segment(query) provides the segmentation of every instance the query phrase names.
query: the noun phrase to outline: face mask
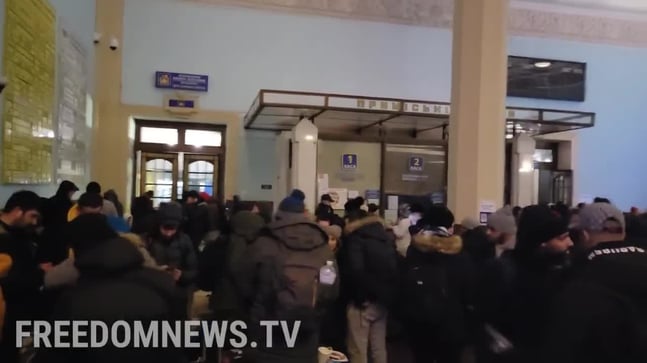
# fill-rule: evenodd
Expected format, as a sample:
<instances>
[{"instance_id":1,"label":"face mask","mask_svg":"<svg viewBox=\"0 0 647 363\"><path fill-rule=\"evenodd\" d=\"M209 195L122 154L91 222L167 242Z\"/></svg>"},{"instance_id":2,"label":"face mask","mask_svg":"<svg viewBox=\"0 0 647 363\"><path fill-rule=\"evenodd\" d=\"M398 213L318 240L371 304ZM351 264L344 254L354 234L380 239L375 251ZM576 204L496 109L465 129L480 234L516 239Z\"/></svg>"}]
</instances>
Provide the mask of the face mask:
<instances>
[{"instance_id":1,"label":"face mask","mask_svg":"<svg viewBox=\"0 0 647 363\"><path fill-rule=\"evenodd\" d=\"M421 218L422 217L418 214L411 214L409 217L409 219L412 225L418 224L417 223Z\"/></svg>"}]
</instances>

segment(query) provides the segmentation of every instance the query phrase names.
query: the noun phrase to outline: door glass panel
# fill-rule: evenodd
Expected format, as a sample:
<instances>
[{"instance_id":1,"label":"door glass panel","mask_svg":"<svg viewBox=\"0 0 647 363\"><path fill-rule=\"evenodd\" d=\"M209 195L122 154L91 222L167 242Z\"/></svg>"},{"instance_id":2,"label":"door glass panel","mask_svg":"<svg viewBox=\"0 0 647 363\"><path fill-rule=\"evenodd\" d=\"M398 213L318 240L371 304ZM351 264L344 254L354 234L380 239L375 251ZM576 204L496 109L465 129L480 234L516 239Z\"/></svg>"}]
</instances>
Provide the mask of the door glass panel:
<instances>
[{"instance_id":1,"label":"door glass panel","mask_svg":"<svg viewBox=\"0 0 647 363\"><path fill-rule=\"evenodd\" d=\"M144 177L144 190L147 191L152 190L154 193L154 206L157 207L160 203L172 201L172 195L174 172L173 163L167 159L155 159L147 160L145 164Z\"/></svg>"},{"instance_id":2,"label":"door glass panel","mask_svg":"<svg viewBox=\"0 0 647 363\"><path fill-rule=\"evenodd\" d=\"M193 190L201 192L205 192L213 196L214 169L215 171L214 162L202 160L199 160L188 163L187 168L187 181L186 190Z\"/></svg>"},{"instance_id":3,"label":"door glass panel","mask_svg":"<svg viewBox=\"0 0 647 363\"><path fill-rule=\"evenodd\" d=\"M175 145L178 143L178 129L167 128L141 127L140 132L140 142L149 143Z\"/></svg>"},{"instance_id":4,"label":"door glass panel","mask_svg":"<svg viewBox=\"0 0 647 363\"><path fill-rule=\"evenodd\" d=\"M185 145L199 146L197 147L203 146L220 147L222 143L222 136L221 132L216 131L202 130L197 130L189 129L185 131Z\"/></svg>"}]
</instances>

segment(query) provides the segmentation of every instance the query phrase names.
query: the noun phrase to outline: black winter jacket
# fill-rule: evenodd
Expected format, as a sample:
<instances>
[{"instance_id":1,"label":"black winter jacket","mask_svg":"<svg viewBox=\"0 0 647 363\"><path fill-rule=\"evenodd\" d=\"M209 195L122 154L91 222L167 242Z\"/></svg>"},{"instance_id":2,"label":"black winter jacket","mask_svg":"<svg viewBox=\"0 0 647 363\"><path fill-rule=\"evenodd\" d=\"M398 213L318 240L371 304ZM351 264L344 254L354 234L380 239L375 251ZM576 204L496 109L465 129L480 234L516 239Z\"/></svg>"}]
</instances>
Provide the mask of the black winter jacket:
<instances>
[{"instance_id":1,"label":"black winter jacket","mask_svg":"<svg viewBox=\"0 0 647 363\"><path fill-rule=\"evenodd\" d=\"M583 265L556 303L545 346L542 362L561 363L612 363L647 362L647 251L628 242L610 242L599 244L587 254Z\"/></svg>"},{"instance_id":2,"label":"black winter jacket","mask_svg":"<svg viewBox=\"0 0 647 363\"><path fill-rule=\"evenodd\" d=\"M378 303L389 308L395 302L399 282L397 253L393 236L387 232L383 220L378 217L371 216L347 224L345 228L344 247L344 268L342 279L348 279L344 283L346 294L352 303L360 308L365 302Z\"/></svg>"},{"instance_id":3,"label":"black winter jacket","mask_svg":"<svg viewBox=\"0 0 647 363\"><path fill-rule=\"evenodd\" d=\"M173 320L185 318L186 306L186 298L175 286L169 275L164 272L142 267L143 259L142 255L132 243L123 239L114 239L102 243L76 257L75 264L79 270L80 277L76 285L64 293L56 305L52 320L100 320L109 325L119 319L128 322L141 321L145 323L154 320ZM86 349L45 349L38 352L35 363L104 362L137 363L135 362L162 362L173 363L182 362L182 353L175 349L153 348L133 348L117 349L109 343L104 348Z\"/></svg>"}]
</instances>

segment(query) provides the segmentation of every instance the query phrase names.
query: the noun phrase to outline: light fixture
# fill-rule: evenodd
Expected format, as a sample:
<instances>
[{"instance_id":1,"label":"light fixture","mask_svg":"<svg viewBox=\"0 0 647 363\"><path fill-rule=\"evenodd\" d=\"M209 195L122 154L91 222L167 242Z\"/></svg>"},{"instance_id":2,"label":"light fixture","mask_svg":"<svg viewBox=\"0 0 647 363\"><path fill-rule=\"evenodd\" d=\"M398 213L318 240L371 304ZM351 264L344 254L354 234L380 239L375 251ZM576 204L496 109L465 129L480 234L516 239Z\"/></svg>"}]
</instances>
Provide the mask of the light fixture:
<instances>
[{"instance_id":1,"label":"light fixture","mask_svg":"<svg viewBox=\"0 0 647 363\"><path fill-rule=\"evenodd\" d=\"M534 63L534 66L537 68L547 68L551 66L553 64L549 61L538 61Z\"/></svg>"},{"instance_id":2,"label":"light fixture","mask_svg":"<svg viewBox=\"0 0 647 363\"><path fill-rule=\"evenodd\" d=\"M520 173L528 173L533 171L534 169L534 168L532 163L528 161L524 161L521 166L519 170Z\"/></svg>"},{"instance_id":3,"label":"light fixture","mask_svg":"<svg viewBox=\"0 0 647 363\"><path fill-rule=\"evenodd\" d=\"M304 139L307 141L314 141L315 137L313 135L309 134L305 135Z\"/></svg>"},{"instance_id":4,"label":"light fixture","mask_svg":"<svg viewBox=\"0 0 647 363\"><path fill-rule=\"evenodd\" d=\"M506 134L506 139L512 139L513 137L513 135L511 134Z\"/></svg>"}]
</instances>

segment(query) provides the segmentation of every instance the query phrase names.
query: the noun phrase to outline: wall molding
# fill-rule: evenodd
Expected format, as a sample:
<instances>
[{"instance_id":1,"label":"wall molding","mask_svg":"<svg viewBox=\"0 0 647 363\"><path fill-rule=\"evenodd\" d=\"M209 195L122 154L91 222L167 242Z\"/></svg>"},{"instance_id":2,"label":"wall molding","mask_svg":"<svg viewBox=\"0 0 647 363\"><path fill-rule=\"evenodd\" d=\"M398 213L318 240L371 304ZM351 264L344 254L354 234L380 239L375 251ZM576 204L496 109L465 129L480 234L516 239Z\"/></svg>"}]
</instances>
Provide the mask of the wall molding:
<instances>
[{"instance_id":1,"label":"wall molding","mask_svg":"<svg viewBox=\"0 0 647 363\"><path fill-rule=\"evenodd\" d=\"M583 9L559 5L549 5L518 1L514 1L511 6L509 17L509 29L512 35L532 36L636 47L647 47L647 14L636 14L594 9ZM453 0L448 0L177 0L185 2L242 7L352 19L441 28L451 28L453 15Z\"/></svg>"}]
</instances>

